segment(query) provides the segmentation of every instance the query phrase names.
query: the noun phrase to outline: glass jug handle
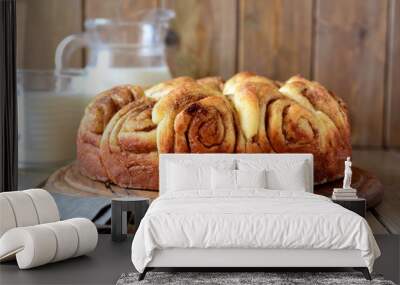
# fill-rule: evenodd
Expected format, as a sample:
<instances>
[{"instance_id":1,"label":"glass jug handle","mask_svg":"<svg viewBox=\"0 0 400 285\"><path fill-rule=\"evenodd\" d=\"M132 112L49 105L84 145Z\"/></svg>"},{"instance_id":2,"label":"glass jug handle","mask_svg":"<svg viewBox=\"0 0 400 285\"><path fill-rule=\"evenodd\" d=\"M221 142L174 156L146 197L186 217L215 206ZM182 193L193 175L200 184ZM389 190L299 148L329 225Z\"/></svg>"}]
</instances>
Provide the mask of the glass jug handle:
<instances>
[{"instance_id":1,"label":"glass jug handle","mask_svg":"<svg viewBox=\"0 0 400 285\"><path fill-rule=\"evenodd\" d=\"M72 54L78 49L87 46L88 42L85 34L83 33L79 33L77 34L73 34L68 36L61 41L58 45L56 49L55 56L55 66L56 72L60 72L67 67L68 69L67 65L70 59Z\"/></svg>"}]
</instances>

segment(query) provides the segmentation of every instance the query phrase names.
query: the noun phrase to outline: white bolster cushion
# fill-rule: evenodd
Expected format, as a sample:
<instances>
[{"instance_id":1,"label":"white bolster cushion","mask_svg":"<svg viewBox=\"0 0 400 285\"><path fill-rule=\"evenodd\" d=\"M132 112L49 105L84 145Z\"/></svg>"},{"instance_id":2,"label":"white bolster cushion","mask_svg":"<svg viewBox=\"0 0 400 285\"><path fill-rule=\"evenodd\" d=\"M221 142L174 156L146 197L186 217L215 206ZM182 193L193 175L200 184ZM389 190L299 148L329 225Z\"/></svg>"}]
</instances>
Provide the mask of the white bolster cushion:
<instances>
[{"instance_id":1,"label":"white bolster cushion","mask_svg":"<svg viewBox=\"0 0 400 285\"><path fill-rule=\"evenodd\" d=\"M74 257L82 255L87 253L95 249L97 245L98 240L98 236L97 229L94 223L88 219L84 218L75 218L73 219L65 220L65 222L71 224L76 230L78 234L78 246L76 251Z\"/></svg>"},{"instance_id":2,"label":"white bolster cushion","mask_svg":"<svg viewBox=\"0 0 400 285\"><path fill-rule=\"evenodd\" d=\"M6 197L0 195L0 237L8 230L16 227L16 221L14 215L13 210L9 201L9 200L5 198Z\"/></svg>"},{"instance_id":3,"label":"white bolster cushion","mask_svg":"<svg viewBox=\"0 0 400 285\"><path fill-rule=\"evenodd\" d=\"M28 195L22 191L16 191L12 192L4 192L0 194L7 199L10 203L13 213L14 218L16 222L17 227L22 227L35 225L39 223L38 216L36 212L35 207L32 200L29 195Z\"/></svg>"},{"instance_id":4,"label":"white bolster cushion","mask_svg":"<svg viewBox=\"0 0 400 285\"><path fill-rule=\"evenodd\" d=\"M8 230L17 227L33 226L34 225L58 221L60 218L57 206L51 194L42 189L30 189L30 190L6 192L0 193L0 237Z\"/></svg>"},{"instance_id":5,"label":"white bolster cushion","mask_svg":"<svg viewBox=\"0 0 400 285\"><path fill-rule=\"evenodd\" d=\"M6 232L0 239L0 261L4 261L16 257L18 265L20 269L27 269L77 256L85 254L95 249L98 239L97 231L95 225L89 220L82 217L73 219L51 223L25 227L14 228Z\"/></svg>"},{"instance_id":6,"label":"white bolster cushion","mask_svg":"<svg viewBox=\"0 0 400 285\"><path fill-rule=\"evenodd\" d=\"M41 189L30 189L22 192L29 195L32 200L36 210L37 216L38 214L39 224L54 222L59 221L60 219L58 208L54 199L50 193L45 190Z\"/></svg>"}]
</instances>

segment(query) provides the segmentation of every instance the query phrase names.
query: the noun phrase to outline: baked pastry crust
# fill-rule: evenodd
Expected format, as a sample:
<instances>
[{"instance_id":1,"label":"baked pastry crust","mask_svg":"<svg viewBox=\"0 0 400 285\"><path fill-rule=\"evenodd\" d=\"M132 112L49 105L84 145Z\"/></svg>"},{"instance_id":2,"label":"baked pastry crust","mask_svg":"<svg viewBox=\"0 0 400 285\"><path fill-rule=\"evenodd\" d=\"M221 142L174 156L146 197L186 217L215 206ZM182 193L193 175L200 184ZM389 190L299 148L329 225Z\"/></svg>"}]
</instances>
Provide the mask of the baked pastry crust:
<instances>
[{"instance_id":1,"label":"baked pastry crust","mask_svg":"<svg viewBox=\"0 0 400 285\"><path fill-rule=\"evenodd\" d=\"M157 101L166 96L172 91L183 84L188 83L193 83L196 81L192 78L184 76L178 77L174 79L168 80L160 83L145 90L145 95L148 97Z\"/></svg>"},{"instance_id":2,"label":"baked pastry crust","mask_svg":"<svg viewBox=\"0 0 400 285\"><path fill-rule=\"evenodd\" d=\"M213 76L215 77L205 77L197 80L196 82L203 86L210 88L215 91L222 92L224 87L224 82L222 78L217 76Z\"/></svg>"}]
</instances>

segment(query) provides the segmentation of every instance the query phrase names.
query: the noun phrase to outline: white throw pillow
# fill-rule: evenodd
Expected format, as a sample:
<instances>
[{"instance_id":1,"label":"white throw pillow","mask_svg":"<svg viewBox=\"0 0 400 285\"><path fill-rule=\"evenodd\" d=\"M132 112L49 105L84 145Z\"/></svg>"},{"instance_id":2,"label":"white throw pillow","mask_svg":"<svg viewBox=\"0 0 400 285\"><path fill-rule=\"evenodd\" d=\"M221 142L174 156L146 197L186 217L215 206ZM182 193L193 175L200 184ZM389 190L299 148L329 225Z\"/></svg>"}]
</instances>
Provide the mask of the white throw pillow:
<instances>
[{"instance_id":1,"label":"white throw pillow","mask_svg":"<svg viewBox=\"0 0 400 285\"><path fill-rule=\"evenodd\" d=\"M173 161L168 162L167 167L167 191L203 190L211 190L211 167L218 169L235 169L236 164L236 160L218 160L211 163L208 160L184 159L183 160Z\"/></svg>"},{"instance_id":2,"label":"white throw pillow","mask_svg":"<svg viewBox=\"0 0 400 285\"><path fill-rule=\"evenodd\" d=\"M233 191L231 190L236 190L236 170L226 169L220 169L212 168L211 173L212 189L215 190L223 189Z\"/></svg>"},{"instance_id":3,"label":"white throw pillow","mask_svg":"<svg viewBox=\"0 0 400 285\"><path fill-rule=\"evenodd\" d=\"M267 181L266 172L263 168L263 170L236 170L236 174L237 188L267 188Z\"/></svg>"},{"instance_id":4,"label":"white throw pillow","mask_svg":"<svg viewBox=\"0 0 400 285\"><path fill-rule=\"evenodd\" d=\"M167 182L169 191L182 191L194 189L210 189L210 167L189 166L181 164L171 163L169 165Z\"/></svg>"},{"instance_id":5,"label":"white throw pillow","mask_svg":"<svg viewBox=\"0 0 400 285\"><path fill-rule=\"evenodd\" d=\"M240 170L218 169L212 168L211 174L212 188L214 190L231 190L229 191L237 190L241 188L266 188L266 170Z\"/></svg>"},{"instance_id":6,"label":"white throw pillow","mask_svg":"<svg viewBox=\"0 0 400 285\"><path fill-rule=\"evenodd\" d=\"M279 169L279 168L267 170L267 188L274 190L301 191L306 192L307 186L307 181L305 173L305 163L299 163L297 164L293 164L292 167L285 168Z\"/></svg>"},{"instance_id":7,"label":"white throw pillow","mask_svg":"<svg viewBox=\"0 0 400 285\"><path fill-rule=\"evenodd\" d=\"M261 159L239 159L237 162L239 170L256 170L265 169L267 173L266 174L267 188L273 190L303 191L307 191L309 187L310 181L308 181L309 171L311 171L305 161L290 161L292 160L269 161Z\"/></svg>"}]
</instances>

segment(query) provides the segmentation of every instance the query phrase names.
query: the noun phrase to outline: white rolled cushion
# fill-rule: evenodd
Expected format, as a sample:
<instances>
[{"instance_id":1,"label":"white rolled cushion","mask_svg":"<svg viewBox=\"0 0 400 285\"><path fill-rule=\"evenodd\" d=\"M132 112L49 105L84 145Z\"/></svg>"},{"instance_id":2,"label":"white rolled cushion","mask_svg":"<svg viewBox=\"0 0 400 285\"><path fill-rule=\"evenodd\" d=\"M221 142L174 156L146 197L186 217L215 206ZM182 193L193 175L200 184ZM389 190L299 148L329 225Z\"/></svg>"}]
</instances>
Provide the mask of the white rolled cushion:
<instances>
[{"instance_id":1,"label":"white rolled cushion","mask_svg":"<svg viewBox=\"0 0 400 285\"><path fill-rule=\"evenodd\" d=\"M0 193L0 211L1 215L0 224L0 236L10 229L15 227L28 226L50 222L59 221L60 218L57 206L53 198L46 190L40 189L28 189L30 190L6 192Z\"/></svg>"},{"instance_id":2,"label":"white rolled cushion","mask_svg":"<svg viewBox=\"0 0 400 285\"><path fill-rule=\"evenodd\" d=\"M17 227L21 227L35 225L39 223L38 216L34 205L32 200L29 195L21 191L15 191L11 192L4 192L0 194L8 200L13 210Z\"/></svg>"},{"instance_id":3,"label":"white rolled cushion","mask_svg":"<svg viewBox=\"0 0 400 285\"><path fill-rule=\"evenodd\" d=\"M33 202L39 219L39 223L41 224L54 222L60 220L59 212L55 201L51 194L45 190L41 189L29 189L22 192L29 195Z\"/></svg>"},{"instance_id":4,"label":"white rolled cushion","mask_svg":"<svg viewBox=\"0 0 400 285\"><path fill-rule=\"evenodd\" d=\"M263 168L263 170L236 170L236 175L237 187L240 188L266 188L267 186L266 172Z\"/></svg>"},{"instance_id":5,"label":"white rolled cushion","mask_svg":"<svg viewBox=\"0 0 400 285\"><path fill-rule=\"evenodd\" d=\"M11 259L15 254L16 256L17 262L20 269L26 269L42 265L51 262L56 253L57 245L56 238L53 232L48 228L41 225L34 225L36 226L22 227L17 227L6 232L0 239L0 260L6 259L7 260Z\"/></svg>"},{"instance_id":6,"label":"white rolled cushion","mask_svg":"<svg viewBox=\"0 0 400 285\"><path fill-rule=\"evenodd\" d=\"M88 219L84 218L74 218L67 220L63 221L63 222L71 224L76 230L78 234L78 247L75 253L74 257L82 255L92 251L96 248L98 240L98 233L95 224Z\"/></svg>"},{"instance_id":7,"label":"white rolled cushion","mask_svg":"<svg viewBox=\"0 0 400 285\"><path fill-rule=\"evenodd\" d=\"M16 222L12 207L11 206L9 200L4 197L0 195L0 237L8 230L17 227Z\"/></svg>"},{"instance_id":8,"label":"white rolled cushion","mask_svg":"<svg viewBox=\"0 0 400 285\"><path fill-rule=\"evenodd\" d=\"M27 269L73 257L85 254L91 251L96 247L98 238L96 227L90 220L83 218L77 218L63 221L26 227L20 227L9 230L0 238L0 261L8 260L16 255L17 262L20 269Z\"/></svg>"},{"instance_id":9,"label":"white rolled cushion","mask_svg":"<svg viewBox=\"0 0 400 285\"><path fill-rule=\"evenodd\" d=\"M77 231L71 228L71 224L64 221L59 221L61 222L57 222L45 224L42 226L49 228L54 234L56 238L57 245L57 249L54 257L51 262L56 262L62 260L75 256L78 249L78 244L79 240Z\"/></svg>"}]
</instances>

